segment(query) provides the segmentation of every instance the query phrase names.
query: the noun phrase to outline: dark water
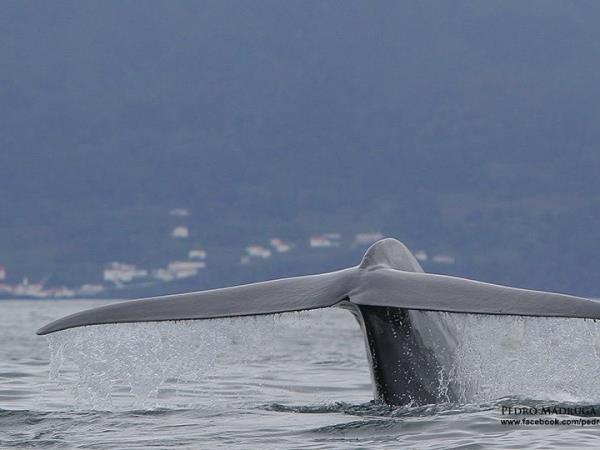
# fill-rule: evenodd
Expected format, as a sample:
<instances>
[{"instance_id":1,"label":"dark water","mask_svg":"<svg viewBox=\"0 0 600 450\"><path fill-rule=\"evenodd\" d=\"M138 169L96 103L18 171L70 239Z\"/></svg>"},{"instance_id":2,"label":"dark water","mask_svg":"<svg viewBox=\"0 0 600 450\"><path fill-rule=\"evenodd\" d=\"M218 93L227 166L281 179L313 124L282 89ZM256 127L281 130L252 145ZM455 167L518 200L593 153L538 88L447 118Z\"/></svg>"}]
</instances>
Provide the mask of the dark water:
<instances>
[{"instance_id":1,"label":"dark water","mask_svg":"<svg viewBox=\"0 0 600 450\"><path fill-rule=\"evenodd\" d=\"M499 319L464 318L455 323L468 345L460 346L460 366L454 375L463 377L465 403L393 408L372 402L371 386L361 334L348 312L331 310L266 318L162 324L89 327L69 333L59 333L50 342L54 351L53 380L49 380L49 351L46 338L35 336L34 330L51 319L98 304L96 301L0 301L0 448L114 449L125 448L341 448L600 448L600 426L571 425L551 426L507 426L500 423L502 405L527 407L592 405L600 403L600 390L597 386L599 335L592 324L563 326L553 322L503 322ZM600 405L595 412L552 415L544 418L574 419L600 417Z\"/></svg>"}]
</instances>

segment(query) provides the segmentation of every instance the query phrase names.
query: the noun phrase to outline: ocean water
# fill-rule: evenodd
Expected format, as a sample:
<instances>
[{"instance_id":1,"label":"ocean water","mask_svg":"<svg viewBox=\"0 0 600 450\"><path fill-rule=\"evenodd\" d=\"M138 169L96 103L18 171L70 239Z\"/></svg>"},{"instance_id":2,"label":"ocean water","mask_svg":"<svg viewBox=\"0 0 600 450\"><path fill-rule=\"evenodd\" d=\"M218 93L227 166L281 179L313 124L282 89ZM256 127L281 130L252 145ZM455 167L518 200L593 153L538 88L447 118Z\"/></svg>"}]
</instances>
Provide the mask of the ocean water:
<instances>
[{"instance_id":1,"label":"ocean water","mask_svg":"<svg viewBox=\"0 0 600 450\"><path fill-rule=\"evenodd\" d=\"M106 325L69 330L46 337L35 336L35 330L52 319L104 303L103 301L0 301L0 448L112 449L173 448L264 448L342 449L401 448L435 449L458 448L600 448L600 425L580 423L600 419L600 322L571 319L545 319L423 313L423 319L442 323L448 335L453 336L452 354L443 357L453 362L440 377L440 390L450 380L458 390L459 402L420 406L391 407L372 402L372 389L362 335L349 312L334 309L260 317L167 323ZM559 424L502 424L506 418L558 420ZM506 415L507 408L521 408L518 414Z\"/></svg>"}]
</instances>

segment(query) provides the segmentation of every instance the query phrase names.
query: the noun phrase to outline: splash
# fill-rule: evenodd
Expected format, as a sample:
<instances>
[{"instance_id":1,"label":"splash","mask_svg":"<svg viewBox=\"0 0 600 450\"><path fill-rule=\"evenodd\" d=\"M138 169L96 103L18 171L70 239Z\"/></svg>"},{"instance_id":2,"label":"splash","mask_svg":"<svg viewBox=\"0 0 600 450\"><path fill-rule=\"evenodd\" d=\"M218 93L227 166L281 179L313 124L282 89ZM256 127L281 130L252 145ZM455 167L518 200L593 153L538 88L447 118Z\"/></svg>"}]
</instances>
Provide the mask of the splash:
<instances>
[{"instance_id":1,"label":"splash","mask_svg":"<svg viewBox=\"0 0 600 450\"><path fill-rule=\"evenodd\" d=\"M71 392L78 407L98 409L116 409L115 400L128 399L137 408L155 407L165 391L185 399L206 400L217 394L220 398L254 390L258 402L264 400L263 381L267 380L272 393L284 383L307 383L296 375L290 352L308 362L316 360L315 347L331 348L344 337L360 336L358 328L346 312L337 311L344 320L323 319L324 313L288 313L283 315L194 321L101 325L66 330L48 336L51 355L50 376ZM600 403L600 390L595 382L600 376L600 325L592 320L461 314L411 311L411 316L425 344L433 349L442 364L439 376L440 402L448 401L450 390L462 404L491 402L504 397L573 402ZM340 383L346 372L355 372L366 368L367 363L360 338L351 345L338 348L311 369L311 376L324 386ZM252 380L252 368L263 372L256 380ZM343 353L353 353L357 358L345 359Z\"/></svg>"},{"instance_id":2,"label":"splash","mask_svg":"<svg viewBox=\"0 0 600 450\"><path fill-rule=\"evenodd\" d=\"M440 379L440 389L443 393L452 387L460 403L482 403L505 397L514 397L571 402L600 402L600 390L596 382L600 377L600 324L592 320L512 316L498 316L428 312L418 312L427 323L438 325L437 335L430 326L421 332L430 346L436 348L444 367ZM444 336L444 350L440 352L439 340L439 336Z\"/></svg>"},{"instance_id":3,"label":"splash","mask_svg":"<svg viewBox=\"0 0 600 450\"><path fill-rule=\"evenodd\" d=\"M63 384L72 394L78 406L96 409L114 409L114 396L133 396L133 408L154 406L160 389L181 389L187 383L201 380L207 381L214 376L215 364L228 365L271 355L276 349L276 337L292 323L302 322L305 315L300 312L282 315L191 321L136 323L113 325L99 325L71 329L48 335L51 360L50 367L50 380ZM70 371L66 368L69 364L75 367Z\"/></svg>"}]
</instances>

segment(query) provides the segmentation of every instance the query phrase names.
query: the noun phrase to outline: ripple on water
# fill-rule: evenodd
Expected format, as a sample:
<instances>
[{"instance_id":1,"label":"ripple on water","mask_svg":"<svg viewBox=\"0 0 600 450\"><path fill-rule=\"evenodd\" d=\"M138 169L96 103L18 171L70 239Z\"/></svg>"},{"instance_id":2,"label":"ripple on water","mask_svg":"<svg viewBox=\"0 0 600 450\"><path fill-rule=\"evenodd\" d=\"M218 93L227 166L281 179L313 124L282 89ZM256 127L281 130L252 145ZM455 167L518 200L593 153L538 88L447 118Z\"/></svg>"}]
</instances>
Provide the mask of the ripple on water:
<instances>
[{"instance_id":1,"label":"ripple on water","mask_svg":"<svg viewBox=\"0 0 600 450\"><path fill-rule=\"evenodd\" d=\"M460 403L396 407L363 401L369 399L368 379L354 376L359 369L365 369L364 350L354 323L350 323L353 334L342 335L342 321L324 326L315 317L303 322L303 315L170 323L108 325L82 328L49 335L52 376L73 393L81 409L62 412L0 411L0 430L10 427L11 445L0 441L0 448L27 442L34 434L23 434L19 427L25 422L35 429L38 442L67 449L65 437L77 432L82 447L111 448L105 437L109 436L122 447L139 448L143 445L203 447L218 441L226 447L281 448L283 442L294 448L362 448L517 448L581 446L595 447L599 429L510 428L500 425L500 406L565 406L600 403L598 379L599 324L585 320L493 317L439 313L421 313L443 324L454 337L450 364L441 382L453 381L460 395ZM195 396L205 399L214 394L215 402L189 407L156 408L156 400ZM327 354L310 353L306 361L300 357L312 347L335 348ZM354 401L343 386L352 386L364 400ZM307 391L320 392L321 400L304 401ZM132 405L118 408L112 401L127 397ZM349 338L349 347L340 346ZM90 407L107 411L89 411Z\"/></svg>"}]
</instances>

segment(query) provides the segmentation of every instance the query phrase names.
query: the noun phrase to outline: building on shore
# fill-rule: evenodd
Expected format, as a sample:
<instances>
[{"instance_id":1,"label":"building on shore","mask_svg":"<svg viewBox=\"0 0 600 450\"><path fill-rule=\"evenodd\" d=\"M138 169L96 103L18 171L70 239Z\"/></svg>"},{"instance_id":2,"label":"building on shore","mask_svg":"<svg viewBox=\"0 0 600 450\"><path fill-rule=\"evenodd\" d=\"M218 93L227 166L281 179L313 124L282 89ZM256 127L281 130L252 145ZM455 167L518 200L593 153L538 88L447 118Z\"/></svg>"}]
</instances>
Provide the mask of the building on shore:
<instances>
[{"instance_id":1,"label":"building on shore","mask_svg":"<svg viewBox=\"0 0 600 450\"><path fill-rule=\"evenodd\" d=\"M282 239L278 238L272 238L270 241L271 246L275 248L275 250L279 253L283 253L287 252L292 249L293 245L289 243L284 242Z\"/></svg>"},{"instance_id":2,"label":"building on shore","mask_svg":"<svg viewBox=\"0 0 600 450\"><path fill-rule=\"evenodd\" d=\"M414 255L417 260L423 262L424 262L428 260L428 254L423 250L417 250Z\"/></svg>"},{"instance_id":3,"label":"building on shore","mask_svg":"<svg viewBox=\"0 0 600 450\"><path fill-rule=\"evenodd\" d=\"M341 233L335 232L327 233L316 235L311 236L309 240L309 244L311 248L320 248L339 247L341 242L340 241L342 236Z\"/></svg>"},{"instance_id":4,"label":"building on shore","mask_svg":"<svg viewBox=\"0 0 600 450\"><path fill-rule=\"evenodd\" d=\"M116 284L127 283L139 278L143 278L148 276L148 272L146 270L137 268L136 265L117 262L112 262L103 272L103 279L106 281L112 282Z\"/></svg>"},{"instance_id":5,"label":"building on shore","mask_svg":"<svg viewBox=\"0 0 600 450\"><path fill-rule=\"evenodd\" d=\"M432 260L434 263L443 264L454 264L456 259L452 256L445 254L438 254L433 257Z\"/></svg>"},{"instance_id":6,"label":"building on shore","mask_svg":"<svg viewBox=\"0 0 600 450\"><path fill-rule=\"evenodd\" d=\"M22 297L26 297L43 298L48 296L48 293L44 289L42 283L30 283L28 279L24 278L20 284L13 286L12 292L15 296Z\"/></svg>"},{"instance_id":7,"label":"building on shore","mask_svg":"<svg viewBox=\"0 0 600 450\"><path fill-rule=\"evenodd\" d=\"M188 252L188 258L191 259L206 259L207 255L206 251L202 249L193 249Z\"/></svg>"},{"instance_id":8,"label":"building on shore","mask_svg":"<svg viewBox=\"0 0 600 450\"><path fill-rule=\"evenodd\" d=\"M247 251L248 256L253 257L261 258L265 259L270 257L271 256L271 252L269 249L259 245L251 245L246 248L246 253Z\"/></svg>"},{"instance_id":9,"label":"building on shore","mask_svg":"<svg viewBox=\"0 0 600 450\"><path fill-rule=\"evenodd\" d=\"M178 279L191 277L197 275L198 271L206 268L206 263L203 261L171 261L168 266L168 270Z\"/></svg>"},{"instance_id":10,"label":"building on shore","mask_svg":"<svg viewBox=\"0 0 600 450\"><path fill-rule=\"evenodd\" d=\"M175 274L168 269L160 268L161 269L156 269L152 271L152 275L154 278L164 282L168 282L174 280L175 278Z\"/></svg>"},{"instance_id":11,"label":"building on shore","mask_svg":"<svg viewBox=\"0 0 600 450\"><path fill-rule=\"evenodd\" d=\"M172 231L172 237L176 239L185 239L189 237L189 230L187 226L176 226Z\"/></svg>"},{"instance_id":12,"label":"building on shore","mask_svg":"<svg viewBox=\"0 0 600 450\"><path fill-rule=\"evenodd\" d=\"M176 279L180 279L192 277L198 275L198 272L206 268L206 261L193 261L187 260L185 261L170 261L167 268L160 268L152 271L152 276L156 279L166 282L172 281Z\"/></svg>"}]
</instances>

